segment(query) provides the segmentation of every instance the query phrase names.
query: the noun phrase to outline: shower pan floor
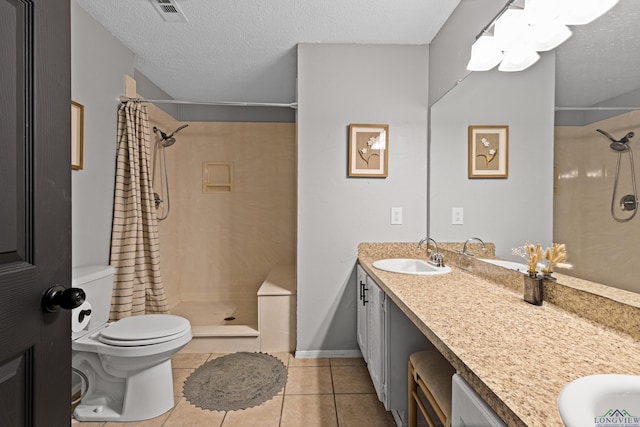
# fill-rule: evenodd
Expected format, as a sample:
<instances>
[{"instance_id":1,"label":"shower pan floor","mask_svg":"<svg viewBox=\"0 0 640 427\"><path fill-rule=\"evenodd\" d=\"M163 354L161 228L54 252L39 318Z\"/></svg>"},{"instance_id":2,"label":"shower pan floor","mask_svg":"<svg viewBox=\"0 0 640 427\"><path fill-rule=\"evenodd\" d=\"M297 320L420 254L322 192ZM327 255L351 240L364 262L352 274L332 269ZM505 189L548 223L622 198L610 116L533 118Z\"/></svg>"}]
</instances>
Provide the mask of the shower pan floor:
<instances>
[{"instance_id":1,"label":"shower pan floor","mask_svg":"<svg viewBox=\"0 0 640 427\"><path fill-rule=\"evenodd\" d=\"M203 336L257 336L258 314L257 300L246 300L244 301L182 301L171 309L171 313L188 319L191 324L194 337Z\"/></svg>"}]
</instances>

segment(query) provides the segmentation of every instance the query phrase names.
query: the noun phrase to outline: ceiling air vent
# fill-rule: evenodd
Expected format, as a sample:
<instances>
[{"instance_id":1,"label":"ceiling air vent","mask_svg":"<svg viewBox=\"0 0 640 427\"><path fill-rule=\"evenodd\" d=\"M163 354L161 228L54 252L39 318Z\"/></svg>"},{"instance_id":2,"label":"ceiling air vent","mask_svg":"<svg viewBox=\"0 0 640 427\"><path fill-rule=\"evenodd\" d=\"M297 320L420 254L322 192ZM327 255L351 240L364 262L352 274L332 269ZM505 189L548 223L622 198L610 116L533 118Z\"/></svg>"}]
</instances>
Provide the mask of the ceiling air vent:
<instances>
[{"instance_id":1,"label":"ceiling air vent","mask_svg":"<svg viewBox=\"0 0 640 427\"><path fill-rule=\"evenodd\" d=\"M161 16L166 22L189 22L178 5L174 0L149 0Z\"/></svg>"}]
</instances>

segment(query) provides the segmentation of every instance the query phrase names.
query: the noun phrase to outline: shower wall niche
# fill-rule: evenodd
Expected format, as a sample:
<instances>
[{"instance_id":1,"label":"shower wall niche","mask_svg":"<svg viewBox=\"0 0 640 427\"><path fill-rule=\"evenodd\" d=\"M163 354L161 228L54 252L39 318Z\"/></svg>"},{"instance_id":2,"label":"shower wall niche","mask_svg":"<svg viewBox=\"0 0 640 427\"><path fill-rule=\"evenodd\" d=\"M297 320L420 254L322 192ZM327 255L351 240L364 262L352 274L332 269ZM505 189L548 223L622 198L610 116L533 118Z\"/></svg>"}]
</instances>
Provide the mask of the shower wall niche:
<instances>
[{"instance_id":1,"label":"shower wall niche","mask_svg":"<svg viewBox=\"0 0 640 427\"><path fill-rule=\"evenodd\" d=\"M234 317L237 323L257 325L257 290L273 266L279 263L295 264L296 220L296 166L295 123L189 122L189 126L176 135L177 142L165 151L169 177L171 207L170 216L159 224L161 247L161 270L170 306L189 319L194 326L228 324L224 319ZM151 125L171 130L180 124L157 107L149 105ZM230 185L222 191L206 191L218 182ZM184 313L184 304L191 304L188 313ZM216 175L205 182L208 172Z\"/></svg>"},{"instance_id":2,"label":"shower wall niche","mask_svg":"<svg viewBox=\"0 0 640 427\"><path fill-rule=\"evenodd\" d=\"M612 218L610 210L618 153L609 148L610 141L595 130L601 127L618 139L631 131L640 136L640 111L633 111L583 126L559 126L555 128L554 166L555 171L554 194L554 242L566 243L570 263L575 266L570 275L640 293L640 284L637 279L639 270L635 250L640 240L640 215L624 223L617 222ZM616 216L627 217L630 213L619 210L619 198L625 194L633 194L628 154L622 154L618 194L616 201ZM631 139L629 144L637 155L635 159L640 159L640 146L637 139ZM640 167L636 167L636 174L640 171Z\"/></svg>"}]
</instances>

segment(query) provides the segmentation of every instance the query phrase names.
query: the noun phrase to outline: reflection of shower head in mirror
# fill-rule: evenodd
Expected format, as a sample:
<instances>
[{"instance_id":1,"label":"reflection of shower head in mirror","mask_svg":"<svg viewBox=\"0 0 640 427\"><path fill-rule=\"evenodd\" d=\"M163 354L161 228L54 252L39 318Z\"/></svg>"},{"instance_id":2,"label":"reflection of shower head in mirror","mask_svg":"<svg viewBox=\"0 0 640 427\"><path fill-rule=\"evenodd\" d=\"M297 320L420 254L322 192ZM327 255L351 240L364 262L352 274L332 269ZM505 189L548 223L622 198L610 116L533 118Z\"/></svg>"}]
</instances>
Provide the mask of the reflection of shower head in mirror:
<instances>
[{"instance_id":1,"label":"reflection of shower head in mirror","mask_svg":"<svg viewBox=\"0 0 640 427\"><path fill-rule=\"evenodd\" d=\"M634 132L628 132L622 139L617 140L607 132L601 129L596 129L596 131L607 137L611 141L610 148L618 152L614 184L610 208L611 215L614 220L621 223L629 221L636 215L639 203L635 176L633 154L631 148L628 144L630 139L635 136ZM615 212L616 198L620 173L622 154L624 153L628 154L629 165L631 174L631 186L634 193L625 195L620 199L619 205L622 211L632 211L631 215L624 217L618 217Z\"/></svg>"},{"instance_id":2,"label":"reflection of shower head in mirror","mask_svg":"<svg viewBox=\"0 0 640 427\"><path fill-rule=\"evenodd\" d=\"M168 135L156 127L154 125L153 131L156 133L160 132L161 139L160 143L164 148L168 147L172 145L176 142L176 140L174 136L176 134L181 130L189 126L188 123L177 128L174 132L169 135Z\"/></svg>"},{"instance_id":3,"label":"reflection of shower head in mirror","mask_svg":"<svg viewBox=\"0 0 640 427\"><path fill-rule=\"evenodd\" d=\"M619 140L617 140L613 137L607 132L601 129L596 129L596 131L604 135L611 141L610 148L616 151L621 152L627 151L629 147L627 145L630 139L634 136L634 132L628 132L624 137Z\"/></svg>"}]
</instances>

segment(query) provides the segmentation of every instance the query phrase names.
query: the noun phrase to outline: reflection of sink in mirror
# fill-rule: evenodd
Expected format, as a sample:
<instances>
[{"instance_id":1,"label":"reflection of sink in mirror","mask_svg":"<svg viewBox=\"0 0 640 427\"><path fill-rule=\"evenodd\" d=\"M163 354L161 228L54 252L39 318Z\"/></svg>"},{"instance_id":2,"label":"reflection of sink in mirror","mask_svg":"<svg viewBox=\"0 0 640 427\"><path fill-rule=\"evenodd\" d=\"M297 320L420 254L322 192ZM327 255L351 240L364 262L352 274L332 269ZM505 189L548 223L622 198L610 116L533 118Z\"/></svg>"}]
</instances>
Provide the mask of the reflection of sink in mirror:
<instances>
[{"instance_id":1,"label":"reflection of sink in mirror","mask_svg":"<svg viewBox=\"0 0 640 427\"><path fill-rule=\"evenodd\" d=\"M389 259L378 260L373 263L373 267L386 271L405 274L420 275L436 275L445 274L451 272L451 268L447 266L443 267L437 267L430 264L424 260L420 259L393 258Z\"/></svg>"},{"instance_id":2,"label":"reflection of sink in mirror","mask_svg":"<svg viewBox=\"0 0 640 427\"><path fill-rule=\"evenodd\" d=\"M640 376L613 374L602 374L582 377L567 384L561 392L558 399L558 408L562 419L566 427L580 427L598 425L640 426Z\"/></svg>"},{"instance_id":3,"label":"reflection of sink in mirror","mask_svg":"<svg viewBox=\"0 0 640 427\"><path fill-rule=\"evenodd\" d=\"M494 259L478 259L481 261L493 264L502 267L513 270L518 271L525 273L527 272L527 266L524 264L516 262L502 260Z\"/></svg>"}]
</instances>

